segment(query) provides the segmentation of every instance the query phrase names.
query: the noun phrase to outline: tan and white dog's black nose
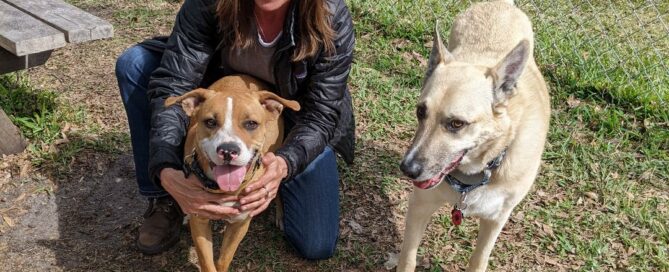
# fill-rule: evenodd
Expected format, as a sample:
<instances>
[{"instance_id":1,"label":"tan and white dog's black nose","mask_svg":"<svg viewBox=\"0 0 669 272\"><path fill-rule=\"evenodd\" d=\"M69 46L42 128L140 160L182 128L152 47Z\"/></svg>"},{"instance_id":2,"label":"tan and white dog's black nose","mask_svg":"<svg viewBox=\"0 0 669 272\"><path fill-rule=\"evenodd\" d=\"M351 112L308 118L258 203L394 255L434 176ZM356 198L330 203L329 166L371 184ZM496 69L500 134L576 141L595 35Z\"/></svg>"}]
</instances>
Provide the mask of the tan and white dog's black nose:
<instances>
[{"instance_id":1,"label":"tan and white dog's black nose","mask_svg":"<svg viewBox=\"0 0 669 272\"><path fill-rule=\"evenodd\" d=\"M218 146L216 149L217 154L219 158L224 160L224 161L229 163L231 161L237 158L240 153L240 147L236 144L231 142L227 142Z\"/></svg>"},{"instance_id":2,"label":"tan and white dog's black nose","mask_svg":"<svg viewBox=\"0 0 669 272\"><path fill-rule=\"evenodd\" d=\"M415 179L421 175L423 171L423 168L421 164L417 162L417 160L412 159L405 157L402 161L400 167L401 171L408 177L412 179Z\"/></svg>"}]
</instances>

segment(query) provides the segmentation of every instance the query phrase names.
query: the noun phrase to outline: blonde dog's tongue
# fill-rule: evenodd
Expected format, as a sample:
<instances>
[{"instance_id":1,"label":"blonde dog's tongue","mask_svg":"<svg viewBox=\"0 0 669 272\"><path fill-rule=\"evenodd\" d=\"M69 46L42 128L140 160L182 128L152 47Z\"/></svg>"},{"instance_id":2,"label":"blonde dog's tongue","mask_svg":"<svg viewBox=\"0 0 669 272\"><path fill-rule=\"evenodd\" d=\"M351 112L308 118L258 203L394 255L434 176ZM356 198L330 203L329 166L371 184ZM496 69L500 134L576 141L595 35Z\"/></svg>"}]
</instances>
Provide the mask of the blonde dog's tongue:
<instances>
[{"instance_id":1,"label":"blonde dog's tongue","mask_svg":"<svg viewBox=\"0 0 669 272\"><path fill-rule=\"evenodd\" d=\"M238 189L241 184L246 172L246 166L224 165L214 166L213 172L215 179L221 190L230 192Z\"/></svg>"}]
</instances>

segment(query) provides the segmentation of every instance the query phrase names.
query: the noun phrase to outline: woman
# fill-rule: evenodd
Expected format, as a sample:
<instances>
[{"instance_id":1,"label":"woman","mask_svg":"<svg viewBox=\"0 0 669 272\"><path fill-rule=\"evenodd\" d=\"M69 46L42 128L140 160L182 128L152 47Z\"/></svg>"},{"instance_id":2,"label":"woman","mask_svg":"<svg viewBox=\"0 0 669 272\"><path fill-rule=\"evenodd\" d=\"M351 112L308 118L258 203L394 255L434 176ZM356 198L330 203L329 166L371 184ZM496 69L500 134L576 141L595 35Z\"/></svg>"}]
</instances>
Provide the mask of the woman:
<instances>
[{"instance_id":1,"label":"woman","mask_svg":"<svg viewBox=\"0 0 669 272\"><path fill-rule=\"evenodd\" d=\"M128 117L140 194L149 198L149 205L137 239L138 249L147 254L156 254L164 251L177 242L183 216L178 207L187 214L196 214L213 219L222 219L243 211L250 211L253 217L265 210L274 197L281 196L284 207L284 230L287 239L304 258L323 259L333 256L338 234L339 208L337 167L333 147L348 163L352 162L354 127L350 96L346 83L350 69L354 44L353 26L349 12L343 0L186 0L178 13L173 31L167 40L150 40L130 48L118 58L116 72L123 101ZM221 199L220 195L207 193L194 175L186 179L182 170L182 147L189 119L179 106L163 107L166 97L179 95L201 86L207 86L220 77L236 73L249 74L267 82L282 97L299 101L302 107L301 112L284 111L287 127L285 144L274 153L267 153L261 160L267 170L258 181L245 190L240 199L241 207L224 207L215 204L232 199Z\"/></svg>"}]
</instances>

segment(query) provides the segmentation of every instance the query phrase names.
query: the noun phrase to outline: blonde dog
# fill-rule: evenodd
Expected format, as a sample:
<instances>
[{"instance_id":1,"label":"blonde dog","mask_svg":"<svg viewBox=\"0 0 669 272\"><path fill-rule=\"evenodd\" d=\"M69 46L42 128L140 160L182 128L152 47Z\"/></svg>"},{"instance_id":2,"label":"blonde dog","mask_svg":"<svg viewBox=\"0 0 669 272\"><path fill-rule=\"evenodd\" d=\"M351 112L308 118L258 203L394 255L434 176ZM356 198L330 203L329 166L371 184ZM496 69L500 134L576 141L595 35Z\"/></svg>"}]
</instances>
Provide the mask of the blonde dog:
<instances>
[{"instance_id":1,"label":"blonde dog","mask_svg":"<svg viewBox=\"0 0 669 272\"><path fill-rule=\"evenodd\" d=\"M397 271L414 271L417 249L432 214L447 202L453 204L452 221L457 225L467 216L478 217L480 224L476 247L469 261L468 271L485 271L496 240L514 208L528 193L537 175L549 125L550 101L545 82L534 60L532 26L527 16L510 1L496 1L475 4L456 18L452 27L447 50L436 30L428 68L417 107L418 128L412 143L401 162L401 169L405 175L412 179L415 189L410 198L402 247Z\"/></svg>"}]
</instances>

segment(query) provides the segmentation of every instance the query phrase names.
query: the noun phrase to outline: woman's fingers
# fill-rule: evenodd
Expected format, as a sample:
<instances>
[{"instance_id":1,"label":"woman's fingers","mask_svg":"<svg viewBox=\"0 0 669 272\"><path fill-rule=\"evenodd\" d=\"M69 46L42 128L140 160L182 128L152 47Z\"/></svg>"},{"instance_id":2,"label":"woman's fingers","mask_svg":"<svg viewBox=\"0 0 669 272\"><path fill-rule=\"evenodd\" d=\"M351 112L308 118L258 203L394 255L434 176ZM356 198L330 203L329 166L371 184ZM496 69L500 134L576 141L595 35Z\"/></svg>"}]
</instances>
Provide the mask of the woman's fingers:
<instances>
[{"instance_id":1,"label":"woman's fingers","mask_svg":"<svg viewBox=\"0 0 669 272\"><path fill-rule=\"evenodd\" d=\"M218 204L206 204L199 207L198 212L202 212L206 213L211 214L218 219L224 219L231 216L235 216L240 214L239 208L223 206Z\"/></svg>"},{"instance_id":2,"label":"woman's fingers","mask_svg":"<svg viewBox=\"0 0 669 272\"><path fill-rule=\"evenodd\" d=\"M263 197L260 200L252 202L249 203L240 207L241 211L252 211L261 206L265 203L267 202L268 204L269 200L269 199Z\"/></svg>"},{"instance_id":3,"label":"woman's fingers","mask_svg":"<svg viewBox=\"0 0 669 272\"><path fill-rule=\"evenodd\" d=\"M266 209L269 205L271 201L271 199L269 199L265 202L259 207L253 210L250 214L251 217L253 217L259 214Z\"/></svg>"},{"instance_id":4,"label":"woman's fingers","mask_svg":"<svg viewBox=\"0 0 669 272\"><path fill-rule=\"evenodd\" d=\"M265 170L264 174L255 182L249 185L244 191L247 194L254 191L259 189L259 188L263 187L272 180L276 179L277 173L274 164L276 157L273 153L269 152L263 156L261 160Z\"/></svg>"}]
</instances>

